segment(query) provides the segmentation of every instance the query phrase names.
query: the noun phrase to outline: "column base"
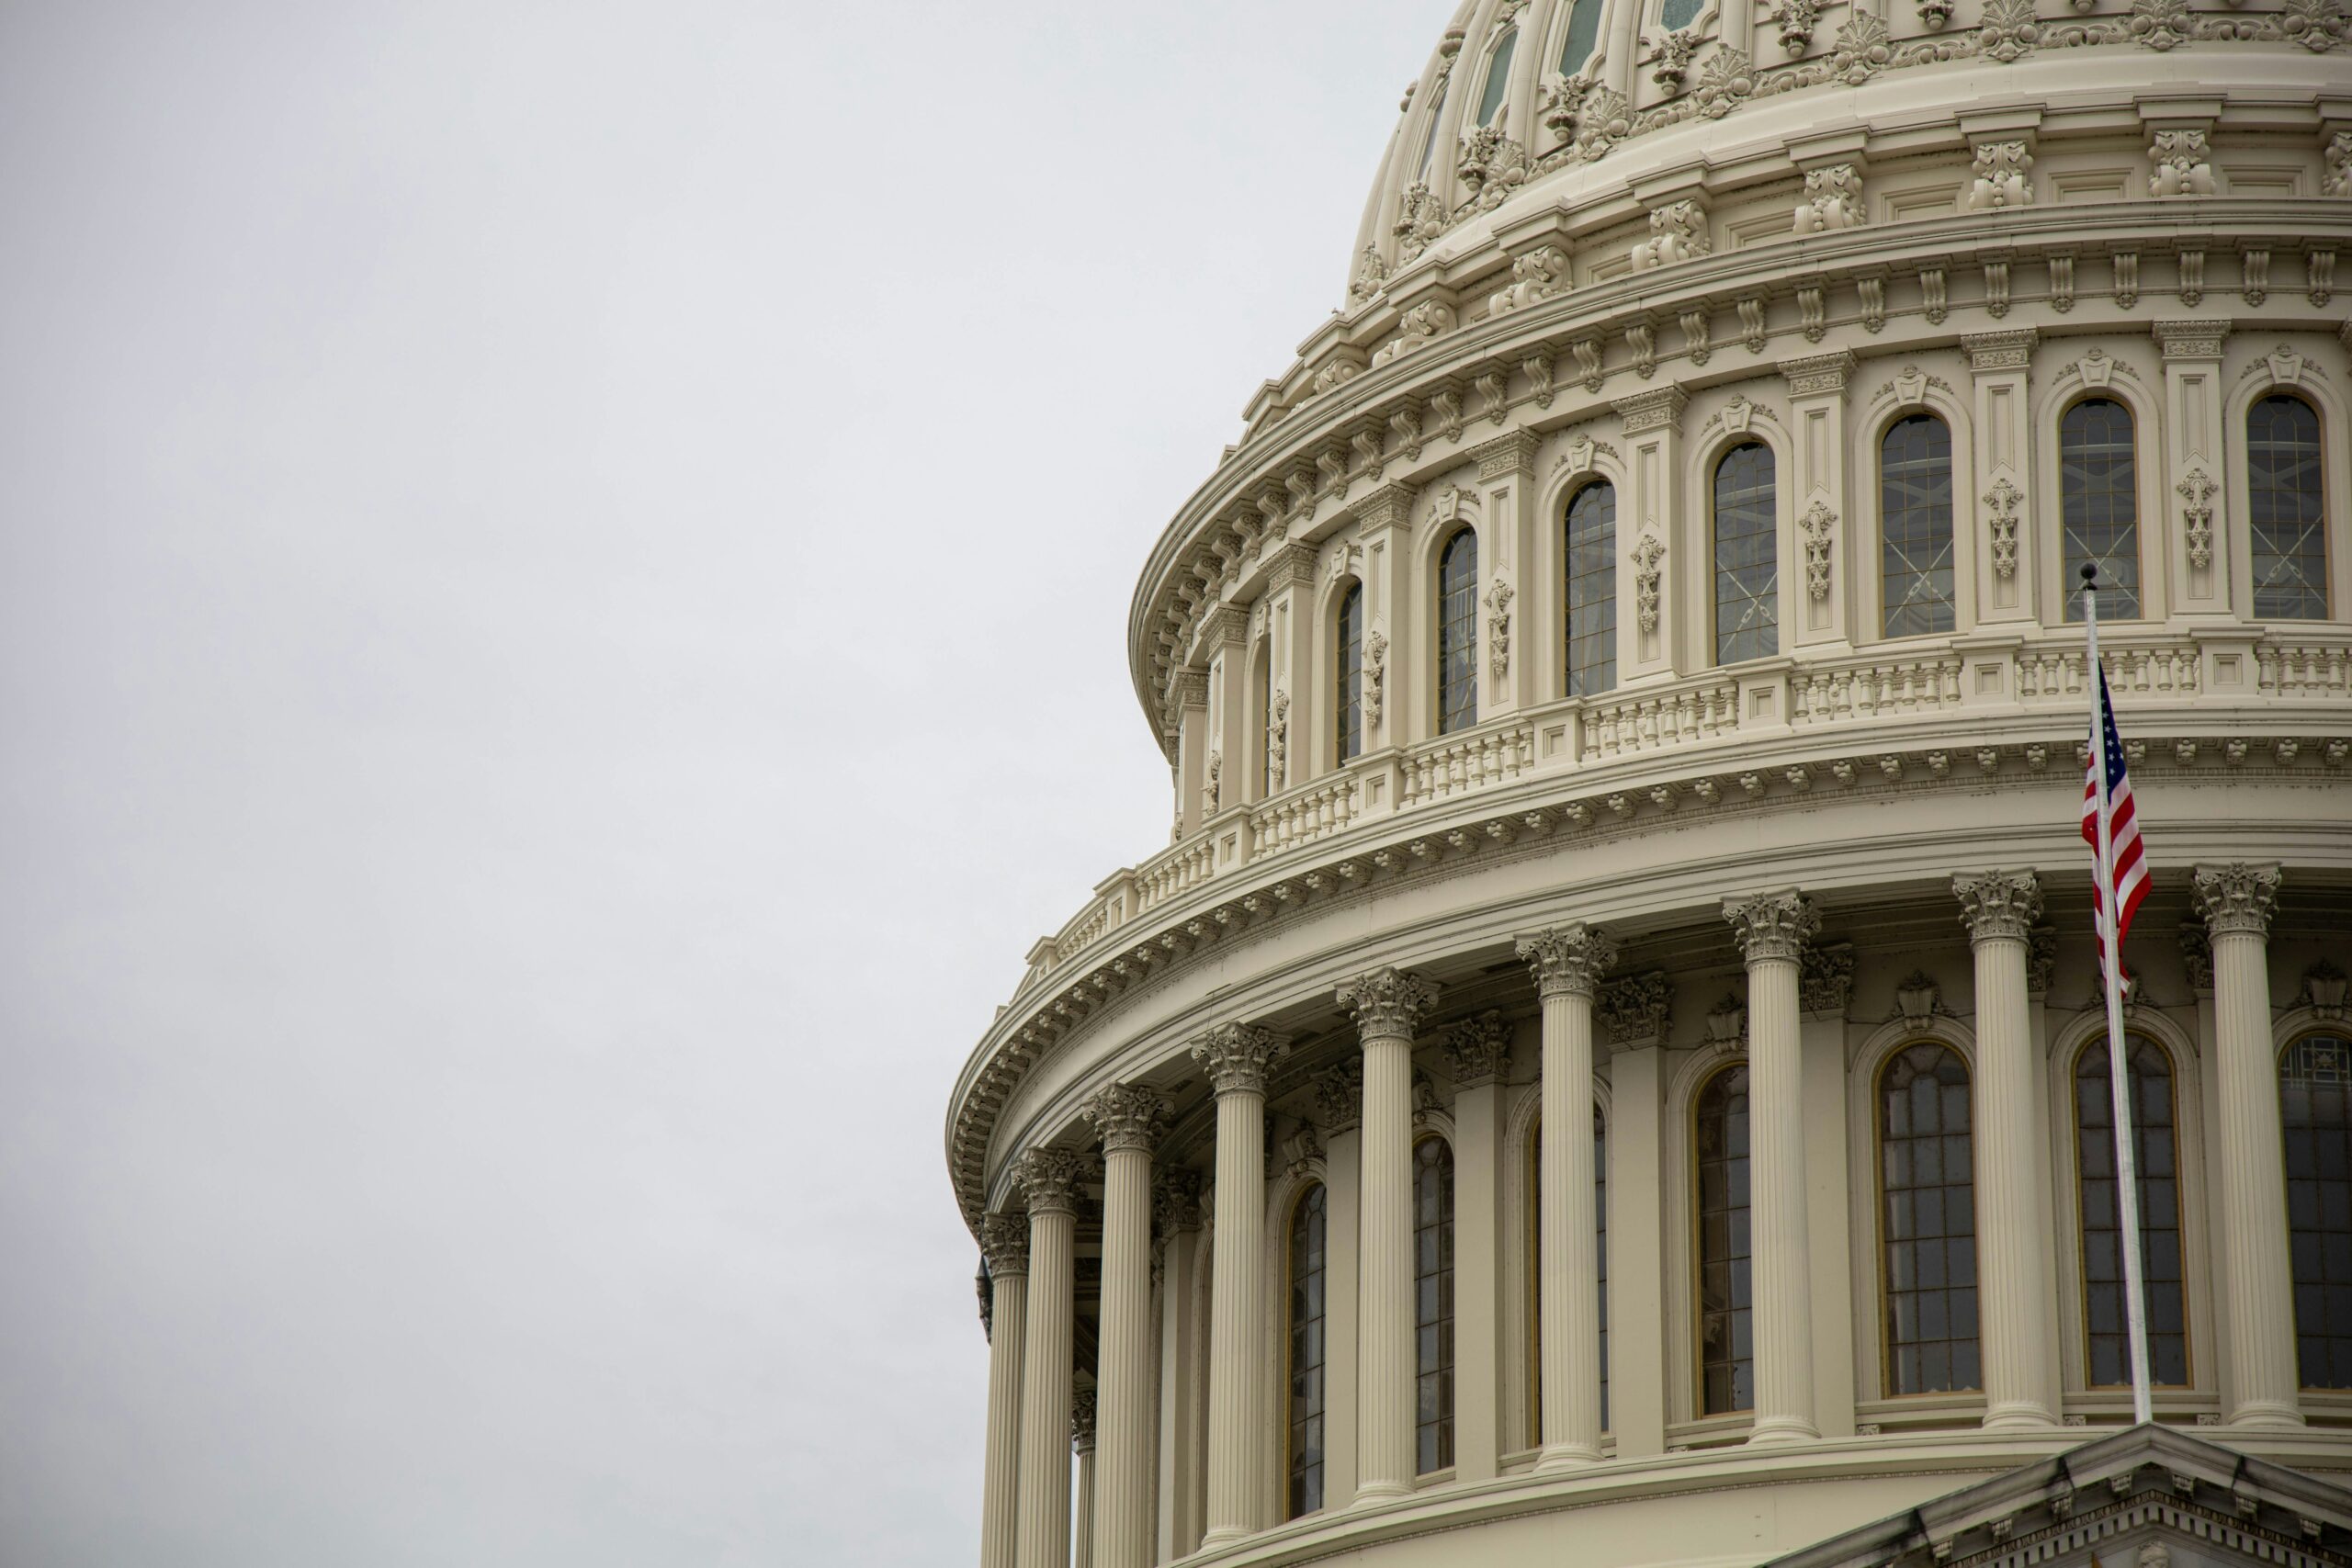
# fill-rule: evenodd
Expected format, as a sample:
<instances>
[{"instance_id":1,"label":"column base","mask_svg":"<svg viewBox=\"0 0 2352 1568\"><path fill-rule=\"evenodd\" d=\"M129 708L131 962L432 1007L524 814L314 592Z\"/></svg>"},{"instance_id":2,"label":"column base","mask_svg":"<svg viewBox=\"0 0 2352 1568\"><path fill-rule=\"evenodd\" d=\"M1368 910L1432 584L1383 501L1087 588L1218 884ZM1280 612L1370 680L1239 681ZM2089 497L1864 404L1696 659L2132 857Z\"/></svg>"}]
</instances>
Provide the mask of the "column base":
<instances>
[{"instance_id":1,"label":"column base","mask_svg":"<svg viewBox=\"0 0 2352 1568\"><path fill-rule=\"evenodd\" d=\"M1533 1468L1538 1473L1571 1470L1599 1461L1602 1457L1599 1446L1565 1442L1548 1446L1543 1450Z\"/></svg>"},{"instance_id":2,"label":"column base","mask_svg":"<svg viewBox=\"0 0 2352 1568\"><path fill-rule=\"evenodd\" d=\"M1410 1497L1414 1495L1414 1488L1408 1484L1391 1481L1368 1482L1360 1486L1351 1505L1351 1508L1380 1505Z\"/></svg>"},{"instance_id":3,"label":"column base","mask_svg":"<svg viewBox=\"0 0 2352 1568\"><path fill-rule=\"evenodd\" d=\"M1793 1416L1777 1416L1758 1419L1747 1440L1747 1446L1763 1446L1818 1440L1820 1434L1811 1422Z\"/></svg>"},{"instance_id":4,"label":"column base","mask_svg":"<svg viewBox=\"0 0 2352 1568\"><path fill-rule=\"evenodd\" d=\"M2293 1404L2271 1401L2243 1403L2228 1414L2223 1425L2231 1430L2287 1430L2302 1428L2306 1424L2301 1410Z\"/></svg>"},{"instance_id":5,"label":"column base","mask_svg":"<svg viewBox=\"0 0 2352 1568\"><path fill-rule=\"evenodd\" d=\"M2046 1407L2030 1402L2017 1402L1988 1408L1980 1428L1988 1431L2036 1431L2059 1427L2061 1424L2055 1414Z\"/></svg>"},{"instance_id":6,"label":"column base","mask_svg":"<svg viewBox=\"0 0 2352 1568\"><path fill-rule=\"evenodd\" d=\"M1197 1551L1203 1552L1217 1550L1243 1540L1253 1532L1238 1527L1221 1526L1208 1529L1202 1538Z\"/></svg>"}]
</instances>

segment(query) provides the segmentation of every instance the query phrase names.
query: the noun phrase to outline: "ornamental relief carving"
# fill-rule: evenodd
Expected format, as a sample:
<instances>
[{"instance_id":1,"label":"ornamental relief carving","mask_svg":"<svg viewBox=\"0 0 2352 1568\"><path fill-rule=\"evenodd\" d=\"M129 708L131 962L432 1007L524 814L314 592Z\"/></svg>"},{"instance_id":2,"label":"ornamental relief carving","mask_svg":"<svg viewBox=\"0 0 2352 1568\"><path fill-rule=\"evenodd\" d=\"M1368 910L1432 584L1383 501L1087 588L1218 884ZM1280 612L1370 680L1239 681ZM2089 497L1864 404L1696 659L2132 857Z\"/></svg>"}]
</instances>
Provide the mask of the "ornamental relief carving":
<instances>
[{"instance_id":1,"label":"ornamental relief carving","mask_svg":"<svg viewBox=\"0 0 2352 1568\"><path fill-rule=\"evenodd\" d=\"M2189 564L2197 570L2207 570L2212 563L2214 533L2211 501L2217 487L2201 468L2194 468L2174 487L2184 502L2183 517Z\"/></svg>"},{"instance_id":2,"label":"ornamental relief carving","mask_svg":"<svg viewBox=\"0 0 2352 1568\"><path fill-rule=\"evenodd\" d=\"M1834 530L1838 515L1817 496L1797 522L1804 539L1808 596L1816 603L1826 601L1830 592Z\"/></svg>"},{"instance_id":3,"label":"ornamental relief carving","mask_svg":"<svg viewBox=\"0 0 2352 1568\"><path fill-rule=\"evenodd\" d=\"M1507 578L1498 577L1488 589L1485 601L1488 612L1487 635L1490 649L1490 673L1497 682L1502 681L1509 672L1511 617L1510 605L1515 592Z\"/></svg>"},{"instance_id":4,"label":"ornamental relief carving","mask_svg":"<svg viewBox=\"0 0 2352 1568\"><path fill-rule=\"evenodd\" d=\"M2007 476L1997 479L1985 493L1992 562L1997 578L2006 581L2015 578L2018 567L2019 507L2024 495Z\"/></svg>"},{"instance_id":5,"label":"ornamental relief carving","mask_svg":"<svg viewBox=\"0 0 2352 1568\"><path fill-rule=\"evenodd\" d=\"M1793 229L1800 235L1861 225L1864 220L1861 175L1854 164L1845 164L1805 171L1804 190L1795 210Z\"/></svg>"},{"instance_id":6,"label":"ornamental relief carving","mask_svg":"<svg viewBox=\"0 0 2352 1568\"><path fill-rule=\"evenodd\" d=\"M1660 622L1662 596L1661 582L1661 564L1666 547L1654 534L1645 534L1635 546L1634 555L1636 570L1636 600L1637 620L1640 630L1645 634L1657 632Z\"/></svg>"}]
</instances>

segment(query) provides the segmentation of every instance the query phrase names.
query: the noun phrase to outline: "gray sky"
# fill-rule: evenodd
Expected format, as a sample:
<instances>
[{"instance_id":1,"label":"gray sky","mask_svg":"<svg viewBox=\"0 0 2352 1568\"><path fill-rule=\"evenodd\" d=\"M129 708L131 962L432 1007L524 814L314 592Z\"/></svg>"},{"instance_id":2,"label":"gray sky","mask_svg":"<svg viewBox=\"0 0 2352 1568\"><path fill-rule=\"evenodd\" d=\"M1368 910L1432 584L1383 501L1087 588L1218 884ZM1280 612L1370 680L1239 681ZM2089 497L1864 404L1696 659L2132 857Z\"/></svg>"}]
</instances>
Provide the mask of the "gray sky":
<instances>
[{"instance_id":1,"label":"gray sky","mask_svg":"<svg viewBox=\"0 0 2352 1568\"><path fill-rule=\"evenodd\" d=\"M1148 544L1238 431L1240 405L1335 302L1365 188L1400 95L1445 19L1437 0L1018 5L49 5L0 11L0 1561L49 1566L960 1562L974 1551L985 1355L940 1145L945 1092L1033 941L1165 839L1167 781L1124 671L1123 616Z\"/></svg>"}]
</instances>

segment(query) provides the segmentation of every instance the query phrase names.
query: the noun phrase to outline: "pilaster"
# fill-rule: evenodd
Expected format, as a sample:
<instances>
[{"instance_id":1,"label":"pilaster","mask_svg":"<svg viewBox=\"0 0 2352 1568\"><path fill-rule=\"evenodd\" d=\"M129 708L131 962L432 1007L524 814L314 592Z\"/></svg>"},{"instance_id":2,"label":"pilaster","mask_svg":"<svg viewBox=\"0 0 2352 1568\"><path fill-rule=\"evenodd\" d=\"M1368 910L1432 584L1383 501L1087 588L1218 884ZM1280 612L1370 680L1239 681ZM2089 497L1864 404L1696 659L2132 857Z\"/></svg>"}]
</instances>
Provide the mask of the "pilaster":
<instances>
[{"instance_id":1,"label":"pilaster","mask_svg":"<svg viewBox=\"0 0 2352 1568\"><path fill-rule=\"evenodd\" d=\"M1857 614L1858 556L1852 543L1852 511L1847 495L1847 383L1856 357L1848 350L1832 353L1780 362L1788 392L1793 449L1788 492L1793 502L1794 538L1781 540L1780 559L1790 564L1781 573L1782 622L1792 632L1790 651L1850 643Z\"/></svg>"},{"instance_id":2,"label":"pilaster","mask_svg":"<svg viewBox=\"0 0 2352 1568\"><path fill-rule=\"evenodd\" d=\"M1365 618L1363 667L1365 714L1363 746L1367 753L1403 743L1414 735L1407 711L1420 682L1389 678L1416 642L1417 625L1409 564L1411 511L1417 492L1413 486L1398 483L1379 486L1352 505L1363 552Z\"/></svg>"},{"instance_id":3,"label":"pilaster","mask_svg":"<svg viewBox=\"0 0 2352 1568\"><path fill-rule=\"evenodd\" d=\"M1204 1325L1192 1308L1198 1287L1201 1235L1200 1175L1193 1170L1162 1171L1154 1187L1155 1222L1165 1249L1159 1345L1156 1561L1171 1562L1195 1551L1204 1480L1194 1458L1200 1444L1192 1392L1199 1369Z\"/></svg>"},{"instance_id":4,"label":"pilaster","mask_svg":"<svg viewBox=\"0 0 2352 1568\"><path fill-rule=\"evenodd\" d=\"M1621 687L1647 677L1666 677L1699 669L1692 634L1676 613L1678 599L1666 586L1678 574L1687 576L1691 566L1674 561L1679 533L1682 451L1681 416L1689 397L1679 387L1667 386L1614 403L1622 419L1621 438L1625 447L1628 481L1620 503L1618 531L1618 589Z\"/></svg>"},{"instance_id":5,"label":"pilaster","mask_svg":"<svg viewBox=\"0 0 2352 1568\"><path fill-rule=\"evenodd\" d=\"M1543 438L1526 428L1514 428L1475 449L1485 526L1480 538L1480 718L1512 713L1539 700L1536 661L1529 656L1534 645L1527 628L1527 617L1547 594L1538 592L1544 582L1528 570L1535 558L1535 458Z\"/></svg>"},{"instance_id":6,"label":"pilaster","mask_svg":"<svg viewBox=\"0 0 2352 1568\"><path fill-rule=\"evenodd\" d=\"M1965 496L1955 495L1954 536L1966 538L1957 558L1970 563L1978 626L2031 622L2035 616L2041 529L2056 525L2035 523L2029 386L2030 360L2038 333L2031 327L1962 336L1971 367L1974 413L1973 483Z\"/></svg>"},{"instance_id":7,"label":"pilaster","mask_svg":"<svg viewBox=\"0 0 2352 1568\"><path fill-rule=\"evenodd\" d=\"M2232 322L2222 320L2157 320L2152 330L2162 349L2165 402L2163 430L2141 434L2143 449L2162 441L2160 507L2157 516L2143 518L2140 535L2144 573L2160 549L2165 576L2164 599L2153 604L2143 587L2143 614L2154 617L2163 607L2180 617L2220 617L2231 615L2231 588L2225 564L2230 555L2221 521L2228 515L2227 497L2233 493L2226 470L2222 417L2222 354ZM2251 597L2239 613L2251 614Z\"/></svg>"},{"instance_id":8,"label":"pilaster","mask_svg":"<svg viewBox=\"0 0 2352 1568\"><path fill-rule=\"evenodd\" d=\"M1619 1460L1658 1455L1665 1451L1667 1371L1663 1184L1655 1180L1612 1179L1606 1186L1611 1268L1609 1286L1610 1429ZM1666 1116L1663 1047L1669 1017L1670 991L1664 974L1652 973L1602 985L1596 998L1597 1019L1609 1042L1611 1072L1610 1160L1613 1171L1653 1172L1664 1168Z\"/></svg>"},{"instance_id":9,"label":"pilaster","mask_svg":"<svg viewBox=\"0 0 2352 1568\"><path fill-rule=\"evenodd\" d=\"M1487 1480L1498 1473L1501 1441L1501 1279L1502 1069L1508 1059L1509 1027L1499 1017L1491 1014L1456 1025L1448 1037L1448 1055L1454 1066L1455 1249L1455 1478L1463 1482Z\"/></svg>"}]
</instances>

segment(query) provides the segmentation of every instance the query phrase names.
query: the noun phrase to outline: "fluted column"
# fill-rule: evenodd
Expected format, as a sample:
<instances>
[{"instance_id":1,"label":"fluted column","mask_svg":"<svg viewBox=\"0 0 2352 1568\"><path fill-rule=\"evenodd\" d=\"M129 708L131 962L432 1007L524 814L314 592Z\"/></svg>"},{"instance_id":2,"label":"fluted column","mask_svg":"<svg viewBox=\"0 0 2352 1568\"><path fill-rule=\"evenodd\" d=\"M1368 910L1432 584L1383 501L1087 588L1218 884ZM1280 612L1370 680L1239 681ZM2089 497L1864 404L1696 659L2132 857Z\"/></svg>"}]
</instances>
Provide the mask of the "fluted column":
<instances>
[{"instance_id":1,"label":"fluted column","mask_svg":"<svg viewBox=\"0 0 2352 1568\"><path fill-rule=\"evenodd\" d=\"M1098 1390L1080 1390L1073 1395L1069 1420L1071 1450L1074 1456L1077 1477L1072 1568L1094 1568L1098 1561L1094 1551L1099 1516L1096 1506Z\"/></svg>"},{"instance_id":2,"label":"fluted column","mask_svg":"<svg viewBox=\"0 0 2352 1568\"><path fill-rule=\"evenodd\" d=\"M1136 1086L1112 1086L1081 1109L1102 1140L1104 1166L1101 1289L1094 1431L1093 1562L1097 1568L1148 1568L1151 1561L1150 1448L1152 1349L1150 1336L1152 1153L1169 1108L1159 1095Z\"/></svg>"},{"instance_id":3,"label":"fluted column","mask_svg":"<svg viewBox=\"0 0 2352 1568\"><path fill-rule=\"evenodd\" d=\"M1069 1426L1073 1389L1074 1323L1074 1247L1078 1186L1087 1163L1075 1150L1035 1148L1022 1155L1012 1171L1027 1201L1029 1215L1030 1293L1023 1357L1018 1495L1016 1568L1064 1568L1069 1562L1071 1478Z\"/></svg>"},{"instance_id":4,"label":"fluted column","mask_svg":"<svg viewBox=\"0 0 2352 1568\"><path fill-rule=\"evenodd\" d=\"M1756 1406L1750 1442L1767 1443L1815 1438L1811 1347L1810 1267L1804 1146L1799 964L1804 943L1819 929L1818 916L1809 902L1793 890L1725 901L1724 912L1745 959L1748 984L1751 1182L1751 1240Z\"/></svg>"},{"instance_id":5,"label":"fluted column","mask_svg":"<svg viewBox=\"0 0 2352 1568\"><path fill-rule=\"evenodd\" d=\"M1208 1447L1207 1528L1203 1548L1218 1547L1261 1528L1259 1498L1264 1495L1268 1372L1263 1353L1265 1293L1264 1096L1267 1069L1287 1046L1269 1031L1234 1023L1216 1029L1191 1050L1208 1073L1217 1103Z\"/></svg>"},{"instance_id":6,"label":"fluted column","mask_svg":"<svg viewBox=\"0 0 2352 1568\"><path fill-rule=\"evenodd\" d=\"M1539 1469L1591 1461L1600 1457L1599 1270L1592 1096L1593 1072L1592 1005L1599 980L1616 961L1615 943L1600 931L1577 921L1519 939L1517 952L1533 972L1541 998L1543 1123L1540 1167L1541 1220L1539 1238L1543 1450Z\"/></svg>"},{"instance_id":7,"label":"fluted column","mask_svg":"<svg viewBox=\"0 0 2352 1568\"><path fill-rule=\"evenodd\" d=\"M1158 1514L1155 1562L1170 1562L1193 1552L1203 1483L1194 1457L1198 1445L1193 1383L1204 1326L1193 1308L1202 1180L1197 1170L1163 1170L1154 1181L1154 1217L1166 1259L1160 1301L1159 1432L1156 1449Z\"/></svg>"},{"instance_id":8,"label":"fluted column","mask_svg":"<svg viewBox=\"0 0 2352 1568\"><path fill-rule=\"evenodd\" d=\"M1417 975L1385 966L1339 987L1338 1000L1355 1014L1363 1053L1363 1105L1361 1149L1361 1237L1359 1259L1359 1503L1410 1494L1417 1471L1415 1445L1416 1377L1413 1247L1411 1054L1414 1029L1436 998L1436 987Z\"/></svg>"},{"instance_id":9,"label":"fluted column","mask_svg":"<svg viewBox=\"0 0 2352 1568\"><path fill-rule=\"evenodd\" d=\"M990 1294L990 1342L980 1568L1015 1568L1017 1484L1028 1259L1028 1220L1024 1214L990 1213L984 1220L982 1243L989 1269Z\"/></svg>"},{"instance_id":10,"label":"fluted column","mask_svg":"<svg viewBox=\"0 0 2352 1568\"><path fill-rule=\"evenodd\" d=\"M2037 1067L2028 993L2028 957L2031 929L2043 906L2038 882L2030 870L1957 875L1952 884L1970 931L1973 956L1977 1043L1974 1138L1979 1313L1986 1428L2040 1428L2057 1425L2057 1372L2046 1326L2052 1315L2051 1238L2040 1224L2041 1200L2036 1186Z\"/></svg>"},{"instance_id":11,"label":"fluted column","mask_svg":"<svg viewBox=\"0 0 2352 1568\"><path fill-rule=\"evenodd\" d=\"M2212 957L2222 1189L2222 1290L2227 1291L2233 1427L2301 1425L2277 1065L2271 1033L2267 940L2280 877L2278 866L2239 863L2197 867L2194 892L2208 930Z\"/></svg>"}]
</instances>

